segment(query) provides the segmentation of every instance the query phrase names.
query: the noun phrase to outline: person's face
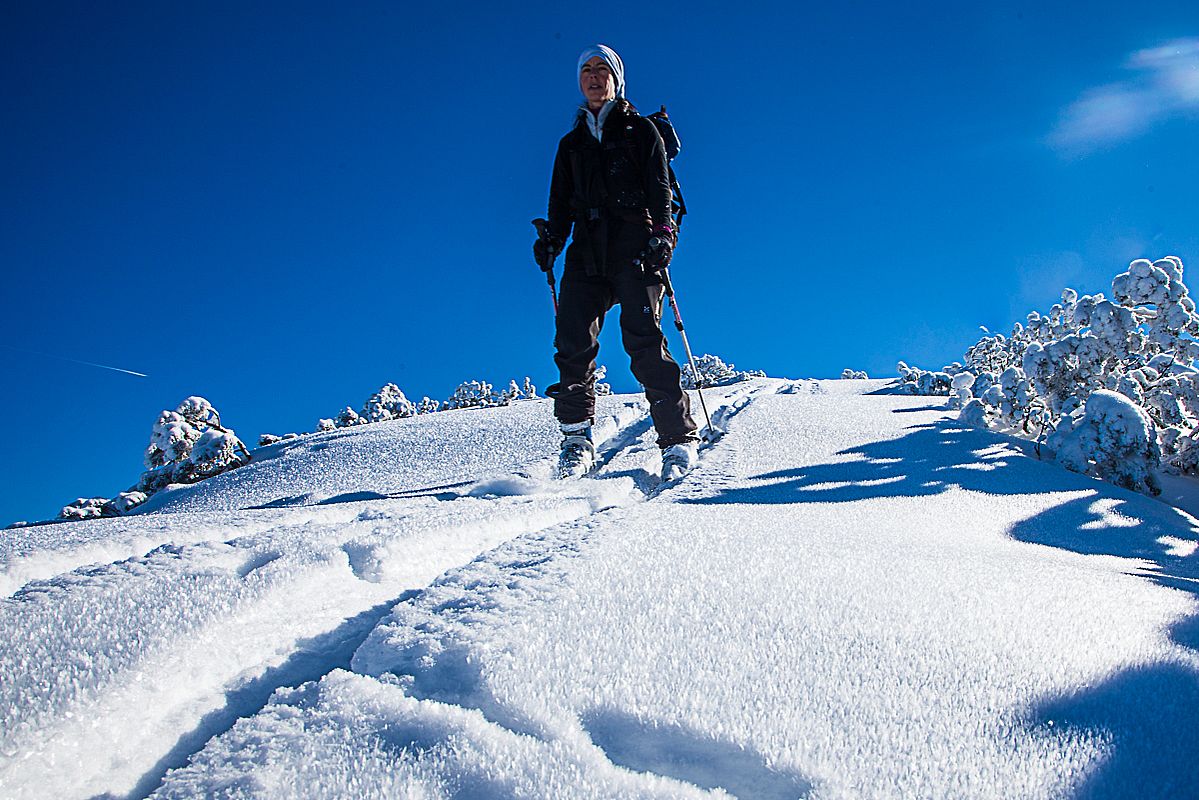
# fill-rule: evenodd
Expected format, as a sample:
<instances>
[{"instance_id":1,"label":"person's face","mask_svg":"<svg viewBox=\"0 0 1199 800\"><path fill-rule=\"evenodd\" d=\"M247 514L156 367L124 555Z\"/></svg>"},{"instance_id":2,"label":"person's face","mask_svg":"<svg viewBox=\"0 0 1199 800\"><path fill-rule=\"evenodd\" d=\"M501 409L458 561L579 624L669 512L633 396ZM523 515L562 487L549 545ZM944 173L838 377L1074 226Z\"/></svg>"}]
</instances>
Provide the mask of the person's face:
<instances>
[{"instance_id":1,"label":"person's face","mask_svg":"<svg viewBox=\"0 0 1199 800\"><path fill-rule=\"evenodd\" d=\"M594 56L583 65L580 75L580 88L590 108L597 109L601 108L605 102L615 98L615 81L607 64L598 56Z\"/></svg>"}]
</instances>

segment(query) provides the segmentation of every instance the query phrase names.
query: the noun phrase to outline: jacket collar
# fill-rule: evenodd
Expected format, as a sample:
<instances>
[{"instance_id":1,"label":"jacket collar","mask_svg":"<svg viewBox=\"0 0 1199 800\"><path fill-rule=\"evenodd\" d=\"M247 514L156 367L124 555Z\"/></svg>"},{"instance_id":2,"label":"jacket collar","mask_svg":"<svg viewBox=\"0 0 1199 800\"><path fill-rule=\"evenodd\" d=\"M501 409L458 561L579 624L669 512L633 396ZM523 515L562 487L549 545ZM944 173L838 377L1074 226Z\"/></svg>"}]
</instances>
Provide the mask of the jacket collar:
<instances>
[{"instance_id":1,"label":"jacket collar","mask_svg":"<svg viewBox=\"0 0 1199 800\"><path fill-rule=\"evenodd\" d=\"M579 114L581 120L591 134L597 141L602 142L603 130L604 125L609 115L619 105L619 100L608 100L597 114L593 114L585 105L580 107Z\"/></svg>"}]
</instances>

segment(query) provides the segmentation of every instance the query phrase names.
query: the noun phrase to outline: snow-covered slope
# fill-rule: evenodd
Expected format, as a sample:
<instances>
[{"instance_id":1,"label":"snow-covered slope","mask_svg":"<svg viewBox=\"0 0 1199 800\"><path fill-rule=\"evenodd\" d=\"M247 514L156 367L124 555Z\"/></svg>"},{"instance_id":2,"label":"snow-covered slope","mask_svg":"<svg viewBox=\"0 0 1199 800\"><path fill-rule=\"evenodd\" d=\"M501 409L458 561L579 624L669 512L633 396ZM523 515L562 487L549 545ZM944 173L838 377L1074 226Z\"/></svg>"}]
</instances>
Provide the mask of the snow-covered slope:
<instances>
[{"instance_id":1,"label":"snow-covered slope","mask_svg":"<svg viewBox=\"0 0 1199 800\"><path fill-rule=\"evenodd\" d=\"M556 436L545 404L439 414L286 443L248 467L173 494L141 516L5 532L1 617L7 637L0 651L0 794L8 796L451 797L923 797L1194 796L1199 779L1199 571L1195 551L1199 522L1169 506L1036 461L994 434L959 428L925 398L866 394L880 383L759 380L707 395L725 434L677 486L656 487L657 458L643 403L632 397L609 398L601 408L607 439L596 478L560 485L544 481Z\"/></svg>"}]
</instances>

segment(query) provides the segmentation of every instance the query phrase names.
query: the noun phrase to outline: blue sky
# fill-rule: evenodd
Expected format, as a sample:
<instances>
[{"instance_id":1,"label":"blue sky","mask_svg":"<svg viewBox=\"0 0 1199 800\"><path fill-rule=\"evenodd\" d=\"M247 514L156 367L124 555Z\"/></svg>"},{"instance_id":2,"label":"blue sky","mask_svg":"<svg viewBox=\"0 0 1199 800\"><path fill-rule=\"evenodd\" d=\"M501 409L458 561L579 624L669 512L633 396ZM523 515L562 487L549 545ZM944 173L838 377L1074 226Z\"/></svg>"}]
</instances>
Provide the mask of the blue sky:
<instances>
[{"instance_id":1,"label":"blue sky","mask_svg":"<svg viewBox=\"0 0 1199 800\"><path fill-rule=\"evenodd\" d=\"M1199 175L1199 12L1192 3L873 4L574 4L427 4L148 4L45 4L7 10L0 38L5 125L0 126L0 250L5 300L0 322L2 521L48 518L76 496L111 496L136 481L151 426L160 410L200 393L251 445L262 432L304 431L391 381L412 397L444 398L464 379L553 381L549 295L529 254L533 217L543 215L553 151L578 99L574 63L583 46L602 40L624 56L630 99L647 112L667 103L685 146L676 164L691 209L672 271L694 348L779 377L834 377L846 366L892 376L897 359L934 368L960 357L983 325L999 330L1054 301L1064 286L1099 292L1135 256L1199 258L1194 191ZM600 353L616 390L635 391L612 317ZM79 360L144 373L145 378L83 364Z\"/></svg>"}]
</instances>

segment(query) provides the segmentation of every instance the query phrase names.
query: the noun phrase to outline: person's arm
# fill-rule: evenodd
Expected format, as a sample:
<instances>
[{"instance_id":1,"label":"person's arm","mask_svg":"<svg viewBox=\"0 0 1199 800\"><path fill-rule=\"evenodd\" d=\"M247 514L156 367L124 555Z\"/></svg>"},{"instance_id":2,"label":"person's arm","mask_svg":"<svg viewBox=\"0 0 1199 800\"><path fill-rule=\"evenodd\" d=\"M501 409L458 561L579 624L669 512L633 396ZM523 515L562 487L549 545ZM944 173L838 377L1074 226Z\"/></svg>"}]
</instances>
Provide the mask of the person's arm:
<instances>
[{"instance_id":1,"label":"person's arm","mask_svg":"<svg viewBox=\"0 0 1199 800\"><path fill-rule=\"evenodd\" d=\"M573 190L573 178L568 150L564 138L559 144L553 167L547 213L549 235L555 238L561 243L565 243L571 232L574 216L570 201Z\"/></svg>"},{"instance_id":2,"label":"person's arm","mask_svg":"<svg viewBox=\"0 0 1199 800\"><path fill-rule=\"evenodd\" d=\"M645 153L645 162L642 166L644 189L648 209L655 232L667 225L673 231L674 225L671 213L672 193L664 145L655 125L648 119L640 118L640 134L646 143L641 152Z\"/></svg>"}]
</instances>

